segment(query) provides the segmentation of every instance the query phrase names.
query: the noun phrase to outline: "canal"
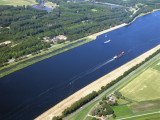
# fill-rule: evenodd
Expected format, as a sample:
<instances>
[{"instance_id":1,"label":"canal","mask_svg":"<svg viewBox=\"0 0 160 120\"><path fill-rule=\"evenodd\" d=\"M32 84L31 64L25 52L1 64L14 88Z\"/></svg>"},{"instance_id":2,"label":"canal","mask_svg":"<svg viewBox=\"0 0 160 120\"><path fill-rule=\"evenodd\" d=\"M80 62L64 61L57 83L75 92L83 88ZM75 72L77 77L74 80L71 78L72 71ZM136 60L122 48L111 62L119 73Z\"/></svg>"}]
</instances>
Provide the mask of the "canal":
<instances>
[{"instance_id":1,"label":"canal","mask_svg":"<svg viewBox=\"0 0 160 120\"><path fill-rule=\"evenodd\" d=\"M75 92L99 78L140 55L156 46L160 43L160 37L159 33L160 25L160 12L158 11L148 15L139 18L132 24L99 36L96 40L65 52L42 61L22 69L0 79L0 120L31 120L44 112L59 102ZM122 52L125 51L124 55L116 60L110 61L114 56ZM105 44L103 43L108 40L112 40Z\"/></svg>"}]
</instances>

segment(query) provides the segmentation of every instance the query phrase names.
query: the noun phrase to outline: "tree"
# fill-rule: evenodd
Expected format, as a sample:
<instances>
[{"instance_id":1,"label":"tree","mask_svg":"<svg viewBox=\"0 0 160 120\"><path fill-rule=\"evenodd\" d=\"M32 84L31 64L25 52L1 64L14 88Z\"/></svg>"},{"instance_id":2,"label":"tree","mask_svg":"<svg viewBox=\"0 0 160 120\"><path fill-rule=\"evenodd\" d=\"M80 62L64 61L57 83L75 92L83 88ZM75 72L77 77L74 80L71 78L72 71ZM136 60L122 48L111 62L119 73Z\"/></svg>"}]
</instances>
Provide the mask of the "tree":
<instances>
[{"instance_id":1,"label":"tree","mask_svg":"<svg viewBox=\"0 0 160 120\"><path fill-rule=\"evenodd\" d=\"M58 116L56 116L51 119L53 120L62 120L62 118Z\"/></svg>"}]
</instances>

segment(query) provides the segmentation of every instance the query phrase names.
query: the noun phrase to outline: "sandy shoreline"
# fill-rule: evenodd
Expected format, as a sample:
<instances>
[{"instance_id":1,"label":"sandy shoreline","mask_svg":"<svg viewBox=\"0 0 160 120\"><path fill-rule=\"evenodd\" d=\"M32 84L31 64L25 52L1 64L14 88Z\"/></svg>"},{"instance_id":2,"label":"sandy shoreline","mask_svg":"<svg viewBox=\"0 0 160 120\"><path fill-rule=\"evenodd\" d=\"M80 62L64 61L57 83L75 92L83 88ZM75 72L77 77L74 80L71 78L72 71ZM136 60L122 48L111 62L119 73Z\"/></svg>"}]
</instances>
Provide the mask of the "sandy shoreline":
<instances>
[{"instance_id":1,"label":"sandy shoreline","mask_svg":"<svg viewBox=\"0 0 160 120\"><path fill-rule=\"evenodd\" d=\"M119 25L118 25L114 27L107 29L97 33L93 34L89 36L87 37L89 38L94 39L98 38L96 37L103 34L114 30L125 26L129 24L124 23Z\"/></svg>"},{"instance_id":2,"label":"sandy shoreline","mask_svg":"<svg viewBox=\"0 0 160 120\"><path fill-rule=\"evenodd\" d=\"M44 113L35 119L36 120L51 120L53 116L56 116L61 115L61 112L68 107L73 103L78 100L82 97L84 97L93 91L97 91L101 89L102 86L104 86L115 79L122 75L123 73L131 68L137 64L141 63L143 61L148 57L158 50L159 48L160 50L160 45L159 45L154 48L150 50L136 58L125 64L104 76L95 81L83 88L78 91L62 101Z\"/></svg>"}]
</instances>

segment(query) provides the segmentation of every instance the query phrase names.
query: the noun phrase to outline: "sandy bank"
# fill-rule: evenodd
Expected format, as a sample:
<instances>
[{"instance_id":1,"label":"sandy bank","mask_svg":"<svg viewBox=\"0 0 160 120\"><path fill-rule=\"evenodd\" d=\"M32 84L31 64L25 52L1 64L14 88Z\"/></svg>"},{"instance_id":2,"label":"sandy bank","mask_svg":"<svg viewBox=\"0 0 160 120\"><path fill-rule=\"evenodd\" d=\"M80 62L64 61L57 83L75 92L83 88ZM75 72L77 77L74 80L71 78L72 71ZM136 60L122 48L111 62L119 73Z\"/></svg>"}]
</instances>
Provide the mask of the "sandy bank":
<instances>
[{"instance_id":1,"label":"sandy bank","mask_svg":"<svg viewBox=\"0 0 160 120\"><path fill-rule=\"evenodd\" d=\"M35 119L38 120L51 120L53 116L56 116L61 115L61 112L68 107L73 103L78 100L82 97L86 96L87 95L93 91L97 91L101 89L102 86L104 86L113 80L117 78L123 74L123 73L131 68L137 64L141 63L143 61L149 56L151 55L159 49L160 49L160 45L159 45L154 48L141 55L140 56L125 64L111 72L95 81L75 93L62 101L44 113Z\"/></svg>"},{"instance_id":2,"label":"sandy bank","mask_svg":"<svg viewBox=\"0 0 160 120\"><path fill-rule=\"evenodd\" d=\"M111 31L125 26L128 24L124 23L120 25L118 25L116 26L106 30L93 34L89 36L87 37L93 39L94 39L98 38L96 37L98 36Z\"/></svg>"}]
</instances>

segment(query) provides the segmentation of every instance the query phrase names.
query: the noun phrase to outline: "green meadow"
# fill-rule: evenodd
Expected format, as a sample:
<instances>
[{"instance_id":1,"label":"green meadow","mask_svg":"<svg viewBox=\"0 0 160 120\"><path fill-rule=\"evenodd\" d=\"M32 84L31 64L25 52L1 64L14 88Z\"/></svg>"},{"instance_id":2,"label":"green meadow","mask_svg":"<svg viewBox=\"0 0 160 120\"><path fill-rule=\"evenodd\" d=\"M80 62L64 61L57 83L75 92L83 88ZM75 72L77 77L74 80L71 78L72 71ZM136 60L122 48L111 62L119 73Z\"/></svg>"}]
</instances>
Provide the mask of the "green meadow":
<instances>
[{"instance_id":1,"label":"green meadow","mask_svg":"<svg viewBox=\"0 0 160 120\"><path fill-rule=\"evenodd\" d=\"M157 70L152 68L150 68L148 69L141 74L126 86L119 91L122 93L123 97L124 96L128 98L136 101L140 101L151 100L160 98L160 71Z\"/></svg>"},{"instance_id":2,"label":"green meadow","mask_svg":"<svg viewBox=\"0 0 160 120\"><path fill-rule=\"evenodd\" d=\"M9 5L18 6L16 5L20 6L27 5L32 5L36 4L35 0L0 0L0 5Z\"/></svg>"},{"instance_id":3,"label":"green meadow","mask_svg":"<svg viewBox=\"0 0 160 120\"><path fill-rule=\"evenodd\" d=\"M115 111L116 116L121 118L122 117L124 118L128 116L133 116L137 114L141 114L153 111L156 111L160 109L160 59L156 59L158 60L152 64L148 69L143 69L145 70L141 73L130 82L123 87L119 90L118 90L122 95L125 98L123 99L117 99L117 101L119 104L119 106L113 107ZM126 120L146 120L144 119L148 117L146 116L142 116L140 117L132 118ZM155 120L160 119L159 116L157 119L157 113L156 115L152 115ZM130 102L127 103L128 99ZM123 112L124 111L126 112Z\"/></svg>"}]
</instances>

